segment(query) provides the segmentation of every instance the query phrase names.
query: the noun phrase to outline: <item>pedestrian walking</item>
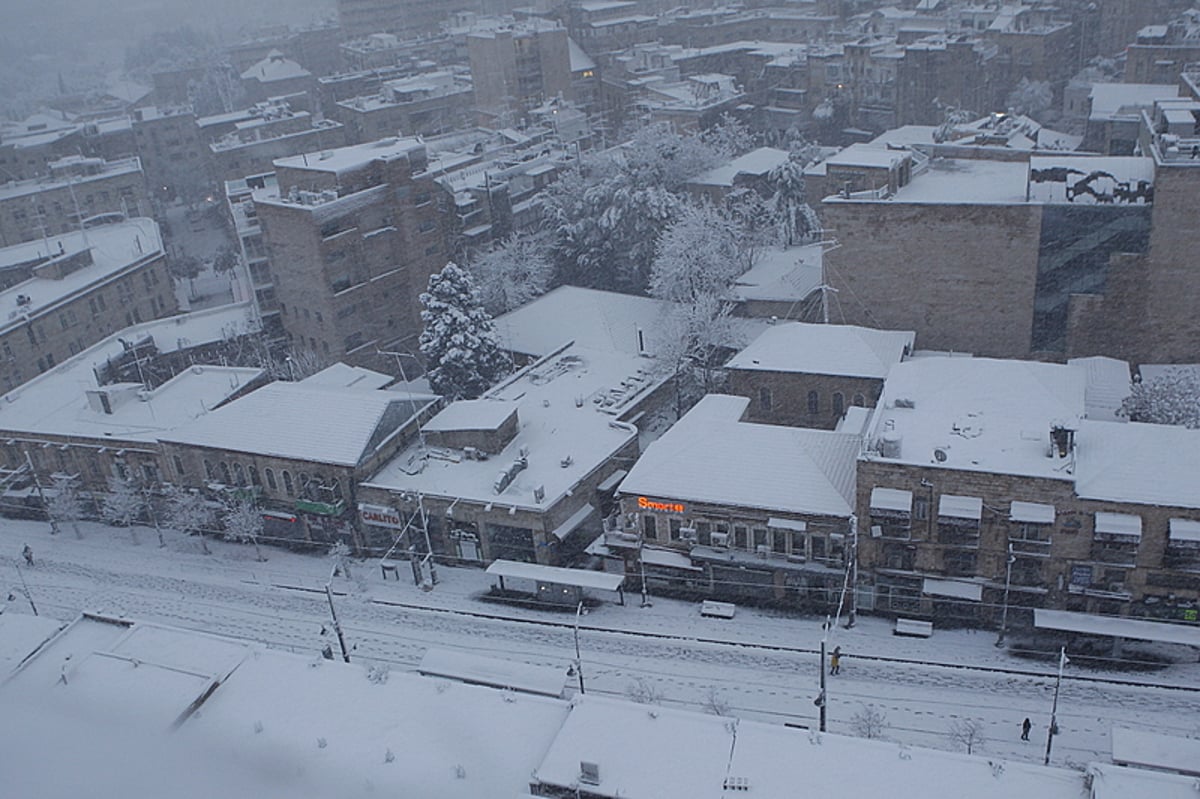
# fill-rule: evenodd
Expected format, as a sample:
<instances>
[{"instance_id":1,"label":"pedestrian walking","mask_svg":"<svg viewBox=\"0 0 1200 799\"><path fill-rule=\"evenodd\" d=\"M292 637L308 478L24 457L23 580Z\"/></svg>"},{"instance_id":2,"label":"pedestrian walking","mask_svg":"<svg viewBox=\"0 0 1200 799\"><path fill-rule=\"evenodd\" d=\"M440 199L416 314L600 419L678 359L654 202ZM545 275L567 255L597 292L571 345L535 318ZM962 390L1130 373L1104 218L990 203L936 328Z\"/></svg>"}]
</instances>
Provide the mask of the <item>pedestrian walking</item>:
<instances>
[{"instance_id":1,"label":"pedestrian walking","mask_svg":"<svg viewBox=\"0 0 1200 799\"><path fill-rule=\"evenodd\" d=\"M1031 721L1027 716L1022 724L1022 729L1021 740L1026 741L1030 741L1029 737L1032 725Z\"/></svg>"},{"instance_id":2,"label":"pedestrian walking","mask_svg":"<svg viewBox=\"0 0 1200 799\"><path fill-rule=\"evenodd\" d=\"M27 544L25 544L22 551L22 555L28 566L32 567L34 564L32 548Z\"/></svg>"},{"instance_id":3,"label":"pedestrian walking","mask_svg":"<svg viewBox=\"0 0 1200 799\"><path fill-rule=\"evenodd\" d=\"M835 647L830 657L830 675L837 675L840 671L840 661L841 657L840 646Z\"/></svg>"}]
</instances>

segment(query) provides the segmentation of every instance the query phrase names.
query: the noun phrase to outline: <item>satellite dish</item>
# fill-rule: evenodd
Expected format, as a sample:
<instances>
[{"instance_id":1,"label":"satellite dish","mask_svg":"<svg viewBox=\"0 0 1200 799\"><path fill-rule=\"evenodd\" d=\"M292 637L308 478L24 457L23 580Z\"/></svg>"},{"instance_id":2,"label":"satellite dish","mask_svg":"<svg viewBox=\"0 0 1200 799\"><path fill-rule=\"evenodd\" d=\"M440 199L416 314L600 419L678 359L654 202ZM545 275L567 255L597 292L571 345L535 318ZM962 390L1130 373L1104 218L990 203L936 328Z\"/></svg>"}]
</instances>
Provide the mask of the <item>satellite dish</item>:
<instances>
[{"instance_id":1,"label":"satellite dish","mask_svg":"<svg viewBox=\"0 0 1200 799\"><path fill-rule=\"evenodd\" d=\"M940 448L936 448L933 450L933 454L936 461L940 463L945 462L948 458L948 454L945 449Z\"/></svg>"}]
</instances>

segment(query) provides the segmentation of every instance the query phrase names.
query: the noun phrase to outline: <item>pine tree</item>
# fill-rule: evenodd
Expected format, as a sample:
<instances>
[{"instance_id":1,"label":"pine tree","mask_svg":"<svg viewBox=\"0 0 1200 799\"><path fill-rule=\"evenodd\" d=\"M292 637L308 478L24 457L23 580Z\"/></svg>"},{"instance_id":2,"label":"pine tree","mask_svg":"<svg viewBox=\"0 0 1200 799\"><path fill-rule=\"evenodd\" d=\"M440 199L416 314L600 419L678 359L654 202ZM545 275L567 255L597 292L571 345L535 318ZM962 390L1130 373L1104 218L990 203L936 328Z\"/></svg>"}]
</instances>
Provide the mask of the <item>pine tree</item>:
<instances>
[{"instance_id":1,"label":"pine tree","mask_svg":"<svg viewBox=\"0 0 1200 799\"><path fill-rule=\"evenodd\" d=\"M423 331L420 337L420 348L428 367L427 378L434 391L452 399L477 398L505 374L508 364L500 348L491 318L480 303L469 274L450 261L441 272L430 276L427 292L421 295Z\"/></svg>"}]
</instances>

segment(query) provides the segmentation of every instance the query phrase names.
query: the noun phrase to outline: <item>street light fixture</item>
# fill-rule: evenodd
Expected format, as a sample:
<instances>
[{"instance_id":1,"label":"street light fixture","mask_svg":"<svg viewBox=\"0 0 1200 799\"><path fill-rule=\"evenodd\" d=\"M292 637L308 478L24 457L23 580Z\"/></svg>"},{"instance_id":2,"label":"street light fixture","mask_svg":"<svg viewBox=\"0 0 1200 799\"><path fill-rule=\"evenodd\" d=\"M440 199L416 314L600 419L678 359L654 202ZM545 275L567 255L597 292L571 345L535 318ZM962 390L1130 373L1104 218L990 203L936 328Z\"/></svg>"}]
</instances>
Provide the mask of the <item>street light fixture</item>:
<instances>
[{"instance_id":1,"label":"street light fixture","mask_svg":"<svg viewBox=\"0 0 1200 799\"><path fill-rule=\"evenodd\" d=\"M1063 669L1069 661L1065 654L1065 646L1060 649L1060 657L1057 677L1053 699L1051 719L1048 731L1044 765L1049 765L1051 753L1052 743L1055 735L1059 732L1056 720L1057 706L1063 673Z\"/></svg>"}]
</instances>

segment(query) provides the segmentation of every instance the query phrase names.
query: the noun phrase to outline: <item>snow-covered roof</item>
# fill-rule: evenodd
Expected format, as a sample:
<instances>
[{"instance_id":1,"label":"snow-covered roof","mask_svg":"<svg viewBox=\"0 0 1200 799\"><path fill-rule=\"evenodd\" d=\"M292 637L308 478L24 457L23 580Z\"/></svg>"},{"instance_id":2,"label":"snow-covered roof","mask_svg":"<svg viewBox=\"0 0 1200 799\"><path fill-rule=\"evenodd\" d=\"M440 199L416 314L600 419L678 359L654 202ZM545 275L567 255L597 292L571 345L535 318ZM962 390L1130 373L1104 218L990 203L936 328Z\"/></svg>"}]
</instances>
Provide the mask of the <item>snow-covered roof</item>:
<instances>
[{"instance_id":1,"label":"snow-covered roof","mask_svg":"<svg viewBox=\"0 0 1200 799\"><path fill-rule=\"evenodd\" d=\"M1192 626L1172 623L1092 614L1041 608L1034 608L1034 628L1074 632L1092 635L1119 637L1133 640L1165 642L1200 647L1200 630Z\"/></svg>"},{"instance_id":2,"label":"snow-covered roof","mask_svg":"<svg viewBox=\"0 0 1200 799\"><path fill-rule=\"evenodd\" d=\"M1200 776L1200 740L1114 726L1111 732L1113 762L1122 765L1153 768Z\"/></svg>"},{"instance_id":3,"label":"snow-covered roof","mask_svg":"<svg viewBox=\"0 0 1200 799\"><path fill-rule=\"evenodd\" d=\"M487 398L471 400L458 400L450 403L421 427L426 431L496 430L519 408L516 401Z\"/></svg>"},{"instance_id":4,"label":"snow-covered roof","mask_svg":"<svg viewBox=\"0 0 1200 799\"><path fill-rule=\"evenodd\" d=\"M567 670L566 666L546 666L487 656L465 651L444 649L428 649L421 661L418 671L425 676L444 677L468 683L509 689L559 698L563 692Z\"/></svg>"},{"instance_id":5,"label":"snow-covered roof","mask_svg":"<svg viewBox=\"0 0 1200 799\"><path fill-rule=\"evenodd\" d=\"M818 514L848 518L853 509L856 460L862 440L857 434L740 422L750 400L744 397L709 394L646 450L620 485L620 493L801 514Z\"/></svg>"},{"instance_id":6,"label":"snow-covered roof","mask_svg":"<svg viewBox=\"0 0 1200 799\"><path fill-rule=\"evenodd\" d=\"M885 146L881 147L870 144L855 143L824 160L827 166L859 167L888 169L897 166L904 160L911 157L911 153L905 150L890 149Z\"/></svg>"},{"instance_id":7,"label":"snow-covered roof","mask_svg":"<svg viewBox=\"0 0 1200 799\"><path fill-rule=\"evenodd\" d=\"M1099 421L1117 421L1122 419L1116 414L1125 398L1129 396L1131 389L1131 376L1129 363L1122 360L1101 356L1069 359L1068 365L1082 367L1086 372L1085 409L1087 418Z\"/></svg>"},{"instance_id":8,"label":"snow-covered roof","mask_svg":"<svg viewBox=\"0 0 1200 799\"><path fill-rule=\"evenodd\" d=\"M1066 365L1000 359L927 357L897 363L888 375L871 427L869 452L863 457L945 468L1070 479L1066 460L1047 457L1050 427L1059 422L1074 427L1085 412L1086 370ZM886 457L877 450L882 437L897 439L898 456Z\"/></svg>"},{"instance_id":9,"label":"snow-covered roof","mask_svg":"<svg viewBox=\"0 0 1200 799\"><path fill-rule=\"evenodd\" d=\"M764 176L776 167L788 160L789 156L788 151L770 147L760 147L713 168L693 178L689 182L694 184L727 187L732 187L738 175Z\"/></svg>"},{"instance_id":10,"label":"snow-covered roof","mask_svg":"<svg viewBox=\"0 0 1200 799\"><path fill-rule=\"evenodd\" d=\"M253 79L263 83L299 78L310 77L312 73L305 69L297 62L287 58L279 50L271 50L267 56L241 73L241 78L245 80Z\"/></svg>"},{"instance_id":11,"label":"snow-covered roof","mask_svg":"<svg viewBox=\"0 0 1200 799\"><path fill-rule=\"evenodd\" d=\"M277 381L162 436L162 440L174 443L350 467L356 466L389 436L435 399L415 400L389 392L306 385Z\"/></svg>"},{"instance_id":12,"label":"snow-covered roof","mask_svg":"<svg viewBox=\"0 0 1200 799\"><path fill-rule=\"evenodd\" d=\"M1084 421L1076 434L1077 464L1075 473L1076 493L1080 498L1200 509L1200 431L1175 426L1138 423L1118 424Z\"/></svg>"},{"instance_id":13,"label":"snow-covered roof","mask_svg":"<svg viewBox=\"0 0 1200 799\"><path fill-rule=\"evenodd\" d=\"M811 295L822 283L823 246L818 243L789 248L775 246L763 248L753 266L739 277L731 291L732 298L739 301L802 301Z\"/></svg>"},{"instance_id":14,"label":"snow-covered roof","mask_svg":"<svg viewBox=\"0 0 1200 799\"><path fill-rule=\"evenodd\" d=\"M90 250L91 263L58 278L33 276L0 292L0 331L24 323L28 315L39 313L72 296L113 277L127 268L162 251L162 246L157 224L149 218L135 218L126 221L40 239L0 249L0 269L40 259L66 260ZM18 297L29 299L18 303Z\"/></svg>"},{"instance_id":15,"label":"snow-covered roof","mask_svg":"<svg viewBox=\"0 0 1200 799\"><path fill-rule=\"evenodd\" d=\"M106 161L100 158L83 159L79 156L69 156L50 164L52 171L56 166L65 167L71 159L82 164L86 159L88 170L81 174L54 174L23 180L0 183L0 200L7 200L17 197L37 194L58 188L70 186L76 192L84 194L91 189L87 185L89 181L105 180L119 175L139 172L143 169L140 160L137 156ZM7 174L0 173L0 177L7 177Z\"/></svg>"},{"instance_id":16,"label":"snow-covered roof","mask_svg":"<svg viewBox=\"0 0 1200 799\"><path fill-rule=\"evenodd\" d=\"M394 379L389 375L364 368L338 362L300 381L301 385L309 387L354 388L368 390L375 390L380 389L392 383Z\"/></svg>"},{"instance_id":17,"label":"snow-covered roof","mask_svg":"<svg viewBox=\"0 0 1200 799\"><path fill-rule=\"evenodd\" d=\"M894 200L899 202L922 203L1014 204L1026 202L1029 166L1026 162L983 159L949 159L940 158L932 160L927 171L913 177L911 181L896 192Z\"/></svg>"},{"instance_id":18,"label":"snow-covered roof","mask_svg":"<svg viewBox=\"0 0 1200 799\"><path fill-rule=\"evenodd\" d=\"M278 159L273 162L276 168L304 169L338 174L361 168L375 160L388 161L399 158L407 158L413 151L425 149L421 139L410 137L392 137L370 142L323 151L318 154L299 155ZM255 200L260 199L256 193Z\"/></svg>"},{"instance_id":19,"label":"snow-covered roof","mask_svg":"<svg viewBox=\"0 0 1200 799\"><path fill-rule=\"evenodd\" d=\"M912 331L886 331L851 325L830 325L790 322L773 325L727 363L727 368L736 369L846 376L882 379L913 347L915 335Z\"/></svg>"},{"instance_id":20,"label":"snow-covered roof","mask_svg":"<svg viewBox=\"0 0 1200 799\"><path fill-rule=\"evenodd\" d=\"M1111 119L1122 116L1136 118L1139 109L1151 108L1157 100L1173 99L1179 97L1180 91L1177 85L1114 83L1097 83L1092 85L1089 97L1091 101L1090 118L1097 120Z\"/></svg>"},{"instance_id":21,"label":"snow-covered roof","mask_svg":"<svg viewBox=\"0 0 1200 799\"><path fill-rule=\"evenodd\" d=\"M591 349L575 345L556 350L486 393L481 400L498 408L517 407L520 429L503 450L486 461L463 458L461 452L426 450L417 443L385 465L366 485L387 490L420 492L426 495L541 511L554 505L583 479L636 437L636 428L615 419L633 408L667 377L653 372L653 361L610 349ZM499 495L493 490L497 473L521 457L522 449L527 453L527 465ZM545 492L541 502L534 496L537 487Z\"/></svg>"},{"instance_id":22,"label":"snow-covered roof","mask_svg":"<svg viewBox=\"0 0 1200 799\"><path fill-rule=\"evenodd\" d=\"M573 72L578 72L595 69L596 65L594 61L573 38L568 37L568 49L570 64L570 70Z\"/></svg>"},{"instance_id":23,"label":"snow-covered roof","mask_svg":"<svg viewBox=\"0 0 1200 799\"><path fill-rule=\"evenodd\" d=\"M0 680L44 644L64 626L62 622L46 616L36 616L10 611L0 615Z\"/></svg>"},{"instance_id":24,"label":"snow-covered roof","mask_svg":"<svg viewBox=\"0 0 1200 799\"><path fill-rule=\"evenodd\" d=\"M1196 776L1172 774L1108 764L1093 763L1088 765L1087 772L1092 778L1092 799L1127 799L1131 797L1153 797L1157 799L1193 799L1196 793Z\"/></svg>"}]
</instances>

